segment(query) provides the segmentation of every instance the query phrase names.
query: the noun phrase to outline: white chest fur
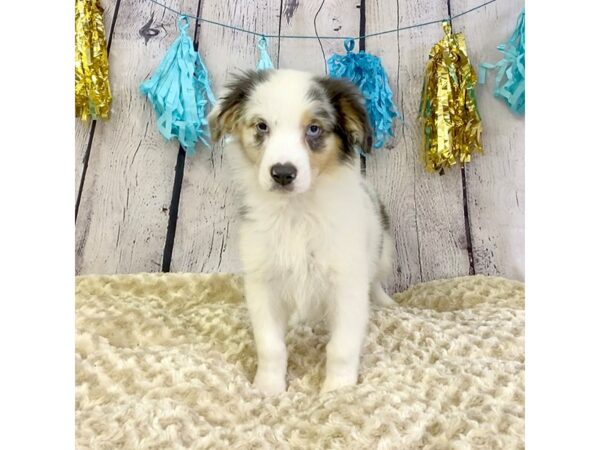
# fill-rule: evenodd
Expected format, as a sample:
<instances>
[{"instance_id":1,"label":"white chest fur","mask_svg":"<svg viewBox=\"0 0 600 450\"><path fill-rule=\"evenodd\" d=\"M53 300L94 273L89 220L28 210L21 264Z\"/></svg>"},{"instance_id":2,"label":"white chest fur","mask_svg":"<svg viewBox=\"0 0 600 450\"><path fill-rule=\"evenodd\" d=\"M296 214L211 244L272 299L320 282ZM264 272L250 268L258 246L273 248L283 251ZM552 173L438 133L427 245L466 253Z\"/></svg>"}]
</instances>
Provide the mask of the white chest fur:
<instances>
[{"instance_id":1,"label":"white chest fur","mask_svg":"<svg viewBox=\"0 0 600 450\"><path fill-rule=\"evenodd\" d=\"M258 277L273 289L273 294L289 312L292 321L322 319L329 311L333 289L340 272L356 271L365 276L370 272L376 250L375 236L377 223L368 197L360 185L360 177L349 171L339 176L345 178L323 183L311 194L292 198L271 193L247 193L246 200L248 210L241 229L240 251L247 275Z\"/></svg>"}]
</instances>

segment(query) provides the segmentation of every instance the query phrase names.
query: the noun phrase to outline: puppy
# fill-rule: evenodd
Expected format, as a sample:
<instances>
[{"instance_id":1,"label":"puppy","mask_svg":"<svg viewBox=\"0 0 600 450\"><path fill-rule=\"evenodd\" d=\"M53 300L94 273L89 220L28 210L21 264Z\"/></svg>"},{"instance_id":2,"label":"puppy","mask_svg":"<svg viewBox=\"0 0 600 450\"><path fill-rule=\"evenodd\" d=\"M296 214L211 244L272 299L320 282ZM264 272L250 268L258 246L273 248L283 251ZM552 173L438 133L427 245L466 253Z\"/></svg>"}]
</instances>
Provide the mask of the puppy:
<instances>
[{"instance_id":1,"label":"puppy","mask_svg":"<svg viewBox=\"0 0 600 450\"><path fill-rule=\"evenodd\" d=\"M288 323L326 319L330 330L330 340L327 346L326 376L322 393L357 383L360 351L366 331L369 312L369 299L383 305L395 304L382 288L381 282L390 271L393 257L393 242L389 232L389 219L380 201L361 176L357 149L370 152L372 136L362 96L351 83L291 70L272 70L256 72L245 72L228 85L209 116L209 125L213 142L227 135L225 152L243 197L240 252L245 271L244 286L258 357L258 366L253 385L266 394L273 395L286 390L287 354L284 339Z\"/></svg>"}]
</instances>

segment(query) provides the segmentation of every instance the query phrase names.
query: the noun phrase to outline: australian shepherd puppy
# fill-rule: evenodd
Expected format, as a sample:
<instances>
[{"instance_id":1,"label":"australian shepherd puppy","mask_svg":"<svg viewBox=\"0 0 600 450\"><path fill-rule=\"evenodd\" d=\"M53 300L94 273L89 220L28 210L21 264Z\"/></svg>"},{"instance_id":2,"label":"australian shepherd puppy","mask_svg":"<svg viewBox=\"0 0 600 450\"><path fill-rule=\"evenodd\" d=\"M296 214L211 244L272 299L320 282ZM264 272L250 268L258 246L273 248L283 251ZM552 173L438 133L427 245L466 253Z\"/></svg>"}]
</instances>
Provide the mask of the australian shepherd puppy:
<instances>
[{"instance_id":1,"label":"australian shepherd puppy","mask_svg":"<svg viewBox=\"0 0 600 450\"><path fill-rule=\"evenodd\" d=\"M297 321L326 319L330 330L330 339L327 346L326 376L321 392L356 384L362 343L366 332L369 313L369 300L384 305L394 304L382 288L381 282L391 269L394 245L389 232L389 220L383 206L361 175L357 150L370 151L372 136L362 96L351 83L292 70L245 72L228 85L208 119L213 141L226 136L225 151L232 168L232 179L238 183L243 196L240 253L245 271L244 286L258 357L258 366L253 385L266 394L278 394L286 389L287 354L284 340L287 325Z\"/></svg>"}]
</instances>

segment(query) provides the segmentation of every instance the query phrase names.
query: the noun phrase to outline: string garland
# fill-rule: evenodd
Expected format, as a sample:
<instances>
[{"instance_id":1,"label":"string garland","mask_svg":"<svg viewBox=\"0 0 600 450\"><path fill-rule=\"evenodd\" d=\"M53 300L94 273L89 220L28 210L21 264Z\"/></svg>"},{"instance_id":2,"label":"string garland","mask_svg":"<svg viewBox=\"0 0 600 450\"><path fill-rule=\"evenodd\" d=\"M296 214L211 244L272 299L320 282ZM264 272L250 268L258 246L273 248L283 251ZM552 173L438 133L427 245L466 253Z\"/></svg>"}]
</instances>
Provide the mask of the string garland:
<instances>
[{"instance_id":1,"label":"string garland","mask_svg":"<svg viewBox=\"0 0 600 450\"><path fill-rule=\"evenodd\" d=\"M283 39L310 39L333 40L360 40L382 35L394 33L401 31L440 23L458 18L482 8L496 1L497 0L491 0L455 15L451 15L437 20L429 21L379 32L371 33L355 36L294 35L276 34L262 33L228 24L184 13L172 8L157 0L147 0L163 8L180 16L184 16L191 20L209 24L259 37Z\"/></svg>"}]
</instances>

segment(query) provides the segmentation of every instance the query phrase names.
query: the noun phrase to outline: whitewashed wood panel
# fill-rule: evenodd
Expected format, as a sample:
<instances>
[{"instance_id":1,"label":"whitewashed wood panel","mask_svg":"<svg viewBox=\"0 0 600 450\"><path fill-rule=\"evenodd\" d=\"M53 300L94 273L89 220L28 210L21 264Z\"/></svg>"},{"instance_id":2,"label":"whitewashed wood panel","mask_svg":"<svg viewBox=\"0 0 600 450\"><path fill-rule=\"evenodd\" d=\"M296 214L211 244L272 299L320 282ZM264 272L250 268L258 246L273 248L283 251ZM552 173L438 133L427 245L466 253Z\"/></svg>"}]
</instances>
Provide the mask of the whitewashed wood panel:
<instances>
[{"instance_id":1,"label":"whitewashed wood panel","mask_svg":"<svg viewBox=\"0 0 600 450\"><path fill-rule=\"evenodd\" d=\"M404 118L404 124L396 123L395 137L382 148L367 158L367 177L376 187L390 214L396 244L397 260L395 275L389 286L390 292L403 289L416 282L469 274L469 262L464 220L461 173L457 166L442 176L426 172L423 165L421 146L421 128L417 118L426 63L430 49L443 35L441 25L435 24L366 39L366 50L379 56L389 76L396 103ZM439 19L447 16L447 0L417 2L367 2L366 17L366 32L371 33Z\"/></svg>"},{"instance_id":2,"label":"whitewashed wood panel","mask_svg":"<svg viewBox=\"0 0 600 450\"><path fill-rule=\"evenodd\" d=\"M223 154L223 146L217 143L212 149L199 145L196 154L186 157L179 211L171 267L171 271L200 272L237 272L241 267L237 246L238 214L239 203L235 197L229 170ZM256 46L258 37L202 23L200 30L199 50L211 75L216 96L233 73L248 69L255 69L259 56ZM271 34L277 34L281 4L279 0L257 0L250 8L247 1L237 0L202 0L201 15L205 18ZM277 64L278 39L271 39L269 52L274 64Z\"/></svg>"},{"instance_id":3,"label":"whitewashed wood panel","mask_svg":"<svg viewBox=\"0 0 600 450\"><path fill-rule=\"evenodd\" d=\"M75 194L76 198L79 191L86 152L90 135L92 124L92 120L83 121L76 118L75 123ZM104 11L103 20L106 39L108 44L113 19L113 15L115 11L116 0L103 1L102 4ZM109 66L109 79L112 75L112 71Z\"/></svg>"},{"instance_id":4,"label":"whitewashed wood panel","mask_svg":"<svg viewBox=\"0 0 600 450\"><path fill-rule=\"evenodd\" d=\"M145 0L121 0L110 53L113 112L110 121L97 123L77 221L77 273L111 273L161 270L178 150L177 142L165 143L156 130L154 113L139 92L139 83L150 75L177 34L175 15ZM430 47L444 35L439 24L366 39L366 50L382 57L397 103L405 118L405 125L397 124L394 138L387 146L368 157L366 177L376 186L392 217L398 257L395 276L388 289L397 291L417 282L469 273L461 174L457 166L442 176L426 173L422 164L420 129L417 116L424 71ZM478 97L484 124L485 156L478 156L465 168L475 272L523 278L523 146L524 122L493 97L491 84L479 90ZM237 203L221 146L208 150L199 144L196 155L186 157L171 267L172 271L240 271L237 250ZM269 33L314 35L315 14L319 35L359 35L360 0L254 0L251 6L245 1L202 0L202 17ZM455 31L465 31L472 62L495 61L501 56L494 47L509 37L522 6L523 2L498 2L454 21ZM255 37L204 24L200 28L199 49L208 66L217 93L234 71L254 67L258 58ZM366 33L374 32L446 17L448 10L448 0L410 2L366 2ZM270 39L270 53L275 65L325 74L325 58L344 51L343 41L322 39L323 52L317 40ZM76 185L78 189L91 125L78 123L76 127ZM199 0L167 0L168 6L196 15ZM450 0L453 15L480 4L476 0ZM146 42L139 32L155 13L150 27L159 33ZM106 1L105 26L108 34L116 1Z\"/></svg>"},{"instance_id":5,"label":"whitewashed wood panel","mask_svg":"<svg viewBox=\"0 0 600 450\"><path fill-rule=\"evenodd\" d=\"M168 218L178 146L176 142L166 143L156 129L154 112L148 102L139 92L139 84L150 76L179 32L177 28L175 15L145 0L122 0L114 29L110 56L113 99L112 116L108 122L97 122L76 226L76 267L78 273L122 273L160 270ZM164 0L169 6L185 11L196 12L198 0ZM146 42L138 32L149 20L154 13L152 27L160 33Z\"/></svg>"},{"instance_id":6,"label":"whitewashed wood panel","mask_svg":"<svg viewBox=\"0 0 600 450\"><path fill-rule=\"evenodd\" d=\"M322 0L308 0L304 1L284 0L281 34L286 35L316 35L315 28L319 36L359 36L360 16L360 0L331 0L323 2ZM282 39L280 50L280 68L287 68L308 71L323 75L327 74L326 65L326 59L334 53L345 53L343 40L321 39L322 50L318 40L314 39ZM355 48L358 49L358 41Z\"/></svg>"},{"instance_id":7,"label":"whitewashed wood panel","mask_svg":"<svg viewBox=\"0 0 600 450\"><path fill-rule=\"evenodd\" d=\"M520 280L524 278L524 143L525 119L514 115L503 102L493 97L493 79L496 73L489 73L486 86L479 86L477 98L483 124L483 142L485 154L474 158L466 167L466 175L474 261L476 273L498 275ZM481 62L496 62L503 56L495 47L510 38L524 4L523 0L513 1L498 1L470 14L455 19L453 23L455 32L464 31L471 63L477 68ZM452 15L462 12L481 4L478 0L451 0Z\"/></svg>"}]
</instances>

